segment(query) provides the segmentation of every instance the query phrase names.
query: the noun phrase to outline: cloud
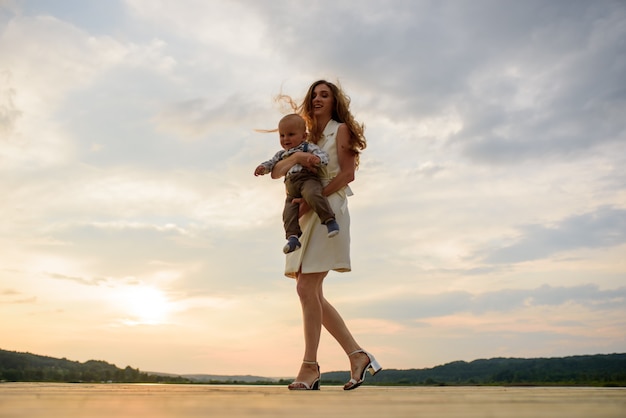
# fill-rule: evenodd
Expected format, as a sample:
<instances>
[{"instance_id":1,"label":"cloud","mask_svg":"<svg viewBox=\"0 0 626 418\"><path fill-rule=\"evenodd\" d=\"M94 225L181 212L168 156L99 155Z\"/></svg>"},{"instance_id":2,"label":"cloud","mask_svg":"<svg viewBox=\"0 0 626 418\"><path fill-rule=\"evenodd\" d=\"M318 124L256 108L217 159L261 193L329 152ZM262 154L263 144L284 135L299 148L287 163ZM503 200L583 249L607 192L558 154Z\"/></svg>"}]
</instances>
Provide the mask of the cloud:
<instances>
[{"instance_id":1,"label":"cloud","mask_svg":"<svg viewBox=\"0 0 626 418\"><path fill-rule=\"evenodd\" d=\"M369 317L398 321L402 323L408 323L433 318L465 314L470 315L488 315L508 314L538 307L562 307L568 304L574 304L593 311L607 311L620 310L626 300L626 288L622 287L613 289L601 290L595 283L570 287L543 285L533 289L501 289L489 292L475 293L464 291L452 291L433 294L413 293L400 296L396 295L391 300L369 301L367 310L360 313Z\"/></svg>"},{"instance_id":2,"label":"cloud","mask_svg":"<svg viewBox=\"0 0 626 418\"><path fill-rule=\"evenodd\" d=\"M532 306L552 306L556 307L565 305L570 303L580 305L594 311L611 311L615 309L619 309L621 304L626 300L626 288L622 287L608 290L600 290L597 285L590 284L570 287L562 286L556 287L545 285L535 289L524 290L520 289L502 290L476 295L472 298L472 306L471 311L479 314L489 312L507 312Z\"/></svg>"},{"instance_id":3,"label":"cloud","mask_svg":"<svg viewBox=\"0 0 626 418\"><path fill-rule=\"evenodd\" d=\"M16 0L0 0L0 10L8 10L14 12L17 10L17 5Z\"/></svg>"},{"instance_id":4,"label":"cloud","mask_svg":"<svg viewBox=\"0 0 626 418\"><path fill-rule=\"evenodd\" d=\"M503 53L502 58L474 72L468 80L469 90L461 100L464 128L455 138L469 158L479 162L512 164L533 158L567 157L606 143L615 143L624 139L623 122L617 115L626 111L626 90L617 88L626 74L626 62L622 40L626 18L624 10L611 3L591 8L587 4L569 3L567 7L558 7L556 2L546 8L537 8L543 13L547 11L554 19L548 21L544 15L522 41Z\"/></svg>"},{"instance_id":5,"label":"cloud","mask_svg":"<svg viewBox=\"0 0 626 418\"><path fill-rule=\"evenodd\" d=\"M233 95L219 103L212 103L206 98L198 98L186 100L172 105L156 116L155 121L157 129L174 134L177 138L186 139L196 139L208 136L213 137L223 135L225 131L232 131L231 127L240 126L250 121L250 116L258 111L257 107L240 95Z\"/></svg>"},{"instance_id":6,"label":"cloud","mask_svg":"<svg viewBox=\"0 0 626 418\"><path fill-rule=\"evenodd\" d=\"M551 226L535 224L521 226L520 235L513 244L495 249L484 258L487 263L516 263L545 258L558 253L583 248L601 248L621 245L626 242L626 209L603 207L594 212L571 216Z\"/></svg>"},{"instance_id":7,"label":"cloud","mask_svg":"<svg viewBox=\"0 0 626 418\"><path fill-rule=\"evenodd\" d=\"M68 276L56 273L50 273L49 276L54 279L62 280L66 280L80 284L91 286L99 286L105 283L109 280L105 278L88 278Z\"/></svg>"},{"instance_id":8,"label":"cloud","mask_svg":"<svg viewBox=\"0 0 626 418\"><path fill-rule=\"evenodd\" d=\"M604 143L615 143L624 140L623 122L619 116L626 110L625 90L617 88L626 76L626 57L622 41L626 11L613 2L594 6L584 2L527 2L523 5L485 1L463 4L444 2L435 5L424 2L399 2L385 11L375 2L362 4L356 11L351 2L335 2L334 13L338 20L357 30L345 31L343 25L331 25L323 7L284 4L268 7L256 6L276 30L268 35L300 71L308 71L311 62L317 63L320 75L330 74L346 79L351 91L358 91L357 107L367 110L370 123L377 113L384 113L396 123L421 126L429 118L454 109L462 125L449 144L473 162L495 164L516 164L534 158L564 158ZM305 13L309 18L297 24L279 24L289 13Z\"/></svg>"},{"instance_id":9,"label":"cloud","mask_svg":"<svg viewBox=\"0 0 626 418\"><path fill-rule=\"evenodd\" d=\"M23 297L21 292L17 291L13 289L5 289L0 292L0 305L14 305L33 304L37 302L37 297L34 296L30 297Z\"/></svg>"},{"instance_id":10,"label":"cloud","mask_svg":"<svg viewBox=\"0 0 626 418\"><path fill-rule=\"evenodd\" d=\"M93 37L71 25L50 16L27 17L16 16L9 20L0 37L0 68L2 76L2 90L11 94L4 97L2 127L6 141L0 151L0 156L4 160L3 169L34 169L61 165L72 159L75 150L67 131L53 116L58 106L70 91L74 91L87 85L108 68L123 59L126 49L110 37Z\"/></svg>"},{"instance_id":11,"label":"cloud","mask_svg":"<svg viewBox=\"0 0 626 418\"><path fill-rule=\"evenodd\" d=\"M214 53L216 59L226 56L236 56L242 54L259 56L267 52L263 39L263 34L266 29L265 22L259 19L257 15L251 13L248 2L194 2L192 7L187 3L174 3L162 0L149 1L145 0L125 0L126 5L132 14L137 18L153 22L168 31L181 37L201 42ZM233 25L232 19L236 16L237 24Z\"/></svg>"},{"instance_id":12,"label":"cloud","mask_svg":"<svg viewBox=\"0 0 626 418\"><path fill-rule=\"evenodd\" d=\"M17 121L22 114L22 112L16 107L14 99L15 95L15 89L11 86L10 77L10 73L6 70L0 72L0 140L4 140L8 139L13 131Z\"/></svg>"},{"instance_id":13,"label":"cloud","mask_svg":"<svg viewBox=\"0 0 626 418\"><path fill-rule=\"evenodd\" d=\"M0 39L0 47L4 52L0 65L11 70L12 76L20 87L16 91L18 102L32 109L34 105L43 106L50 105L44 101L52 100L57 101L70 89L74 89L91 81L99 74L124 59L127 52L126 46L107 36L93 37L72 25L50 16L41 16L37 17L15 17L9 21ZM43 67L47 71L40 71Z\"/></svg>"}]
</instances>

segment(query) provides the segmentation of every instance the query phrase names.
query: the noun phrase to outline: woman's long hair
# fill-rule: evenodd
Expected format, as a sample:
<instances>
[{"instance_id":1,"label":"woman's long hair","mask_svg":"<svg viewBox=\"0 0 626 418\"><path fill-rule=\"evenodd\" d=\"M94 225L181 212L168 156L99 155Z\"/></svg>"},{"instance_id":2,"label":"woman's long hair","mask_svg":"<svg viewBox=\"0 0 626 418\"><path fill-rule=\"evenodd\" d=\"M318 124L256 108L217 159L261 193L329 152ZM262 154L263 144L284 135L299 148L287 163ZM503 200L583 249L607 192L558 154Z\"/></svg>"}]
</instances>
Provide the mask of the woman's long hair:
<instances>
[{"instance_id":1,"label":"woman's long hair","mask_svg":"<svg viewBox=\"0 0 626 418\"><path fill-rule=\"evenodd\" d=\"M316 144L321 137L323 127L316 126L316 121L313 115L313 91L318 85L323 84L329 87L332 93L334 104L331 116L332 119L344 124L348 127L350 134L349 146L356 158L356 165L358 169L360 152L365 149L367 145L364 133L364 124L357 122L354 118L349 109L350 99L339 86L325 80L318 80L311 85L302 103L298 105L288 96L280 94L276 100L287 102L294 111L302 116L306 122L309 133L309 140Z\"/></svg>"}]
</instances>

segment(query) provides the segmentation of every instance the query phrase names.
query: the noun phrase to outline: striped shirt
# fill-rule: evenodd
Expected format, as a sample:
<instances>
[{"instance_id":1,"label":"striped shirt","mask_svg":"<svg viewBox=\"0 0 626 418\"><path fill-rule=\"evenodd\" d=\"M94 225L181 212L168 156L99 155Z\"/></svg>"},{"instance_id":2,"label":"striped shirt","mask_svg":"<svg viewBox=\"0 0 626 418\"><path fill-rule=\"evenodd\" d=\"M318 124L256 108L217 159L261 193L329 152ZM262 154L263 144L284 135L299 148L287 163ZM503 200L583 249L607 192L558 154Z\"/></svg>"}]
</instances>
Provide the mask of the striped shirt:
<instances>
[{"instance_id":1,"label":"striped shirt","mask_svg":"<svg viewBox=\"0 0 626 418\"><path fill-rule=\"evenodd\" d=\"M320 158L320 166L325 166L329 163L329 158L328 154L316 145L305 141L295 147L285 150L280 150L269 160L261 163L265 168L265 174L269 173L278 162L288 157L296 152L308 152ZM292 174L302 171L304 167L299 164L294 164L286 174L286 177Z\"/></svg>"}]
</instances>

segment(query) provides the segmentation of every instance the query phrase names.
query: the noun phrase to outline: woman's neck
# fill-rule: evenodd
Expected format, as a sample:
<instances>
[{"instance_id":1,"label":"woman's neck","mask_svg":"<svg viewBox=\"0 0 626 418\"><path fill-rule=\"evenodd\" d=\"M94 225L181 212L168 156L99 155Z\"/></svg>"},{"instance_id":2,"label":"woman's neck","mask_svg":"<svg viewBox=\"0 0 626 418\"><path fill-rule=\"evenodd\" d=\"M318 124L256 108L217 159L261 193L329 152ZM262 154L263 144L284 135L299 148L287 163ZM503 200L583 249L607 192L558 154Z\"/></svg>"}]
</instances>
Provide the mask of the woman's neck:
<instances>
[{"instance_id":1,"label":"woman's neck","mask_svg":"<svg viewBox=\"0 0 626 418\"><path fill-rule=\"evenodd\" d=\"M331 115L323 115L325 116L320 116L316 117L316 127L318 131L320 135L324 130L327 124L331 119Z\"/></svg>"}]
</instances>

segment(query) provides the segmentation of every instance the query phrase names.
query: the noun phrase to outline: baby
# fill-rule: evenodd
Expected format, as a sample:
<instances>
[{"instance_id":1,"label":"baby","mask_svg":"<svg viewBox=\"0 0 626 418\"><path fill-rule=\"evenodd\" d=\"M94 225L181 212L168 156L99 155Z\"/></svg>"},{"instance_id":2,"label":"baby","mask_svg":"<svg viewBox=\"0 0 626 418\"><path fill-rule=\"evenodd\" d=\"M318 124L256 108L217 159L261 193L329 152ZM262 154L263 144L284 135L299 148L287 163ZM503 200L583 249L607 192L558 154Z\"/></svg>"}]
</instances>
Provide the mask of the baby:
<instances>
[{"instance_id":1,"label":"baby","mask_svg":"<svg viewBox=\"0 0 626 418\"><path fill-rule=\"evenodd\" d=\"M330 206L327 199L322 193L323 186L319 177L316 172L311 171L299 164L295 164L285 176L286 198L283 213L283 220L287 242L283 249L283 253L290 253L302 247L299 238L302 233L299 223L299 204L291 202L295 198L303 198L319 217L322 223L326 225L329 239L339 234L339 226L335 219L335 215ZM306 125L303 118L296 114L291 114L284 117L279 121L278 128L280 143L283 149L277 152L273 158L260 164L254 171L255 176L263 175L271 172L276 163L298 151L310 153L307 161L313 166L324 166L328 164L328 154L316 145L307 141Z\"/></svg>"}]
</instances>

